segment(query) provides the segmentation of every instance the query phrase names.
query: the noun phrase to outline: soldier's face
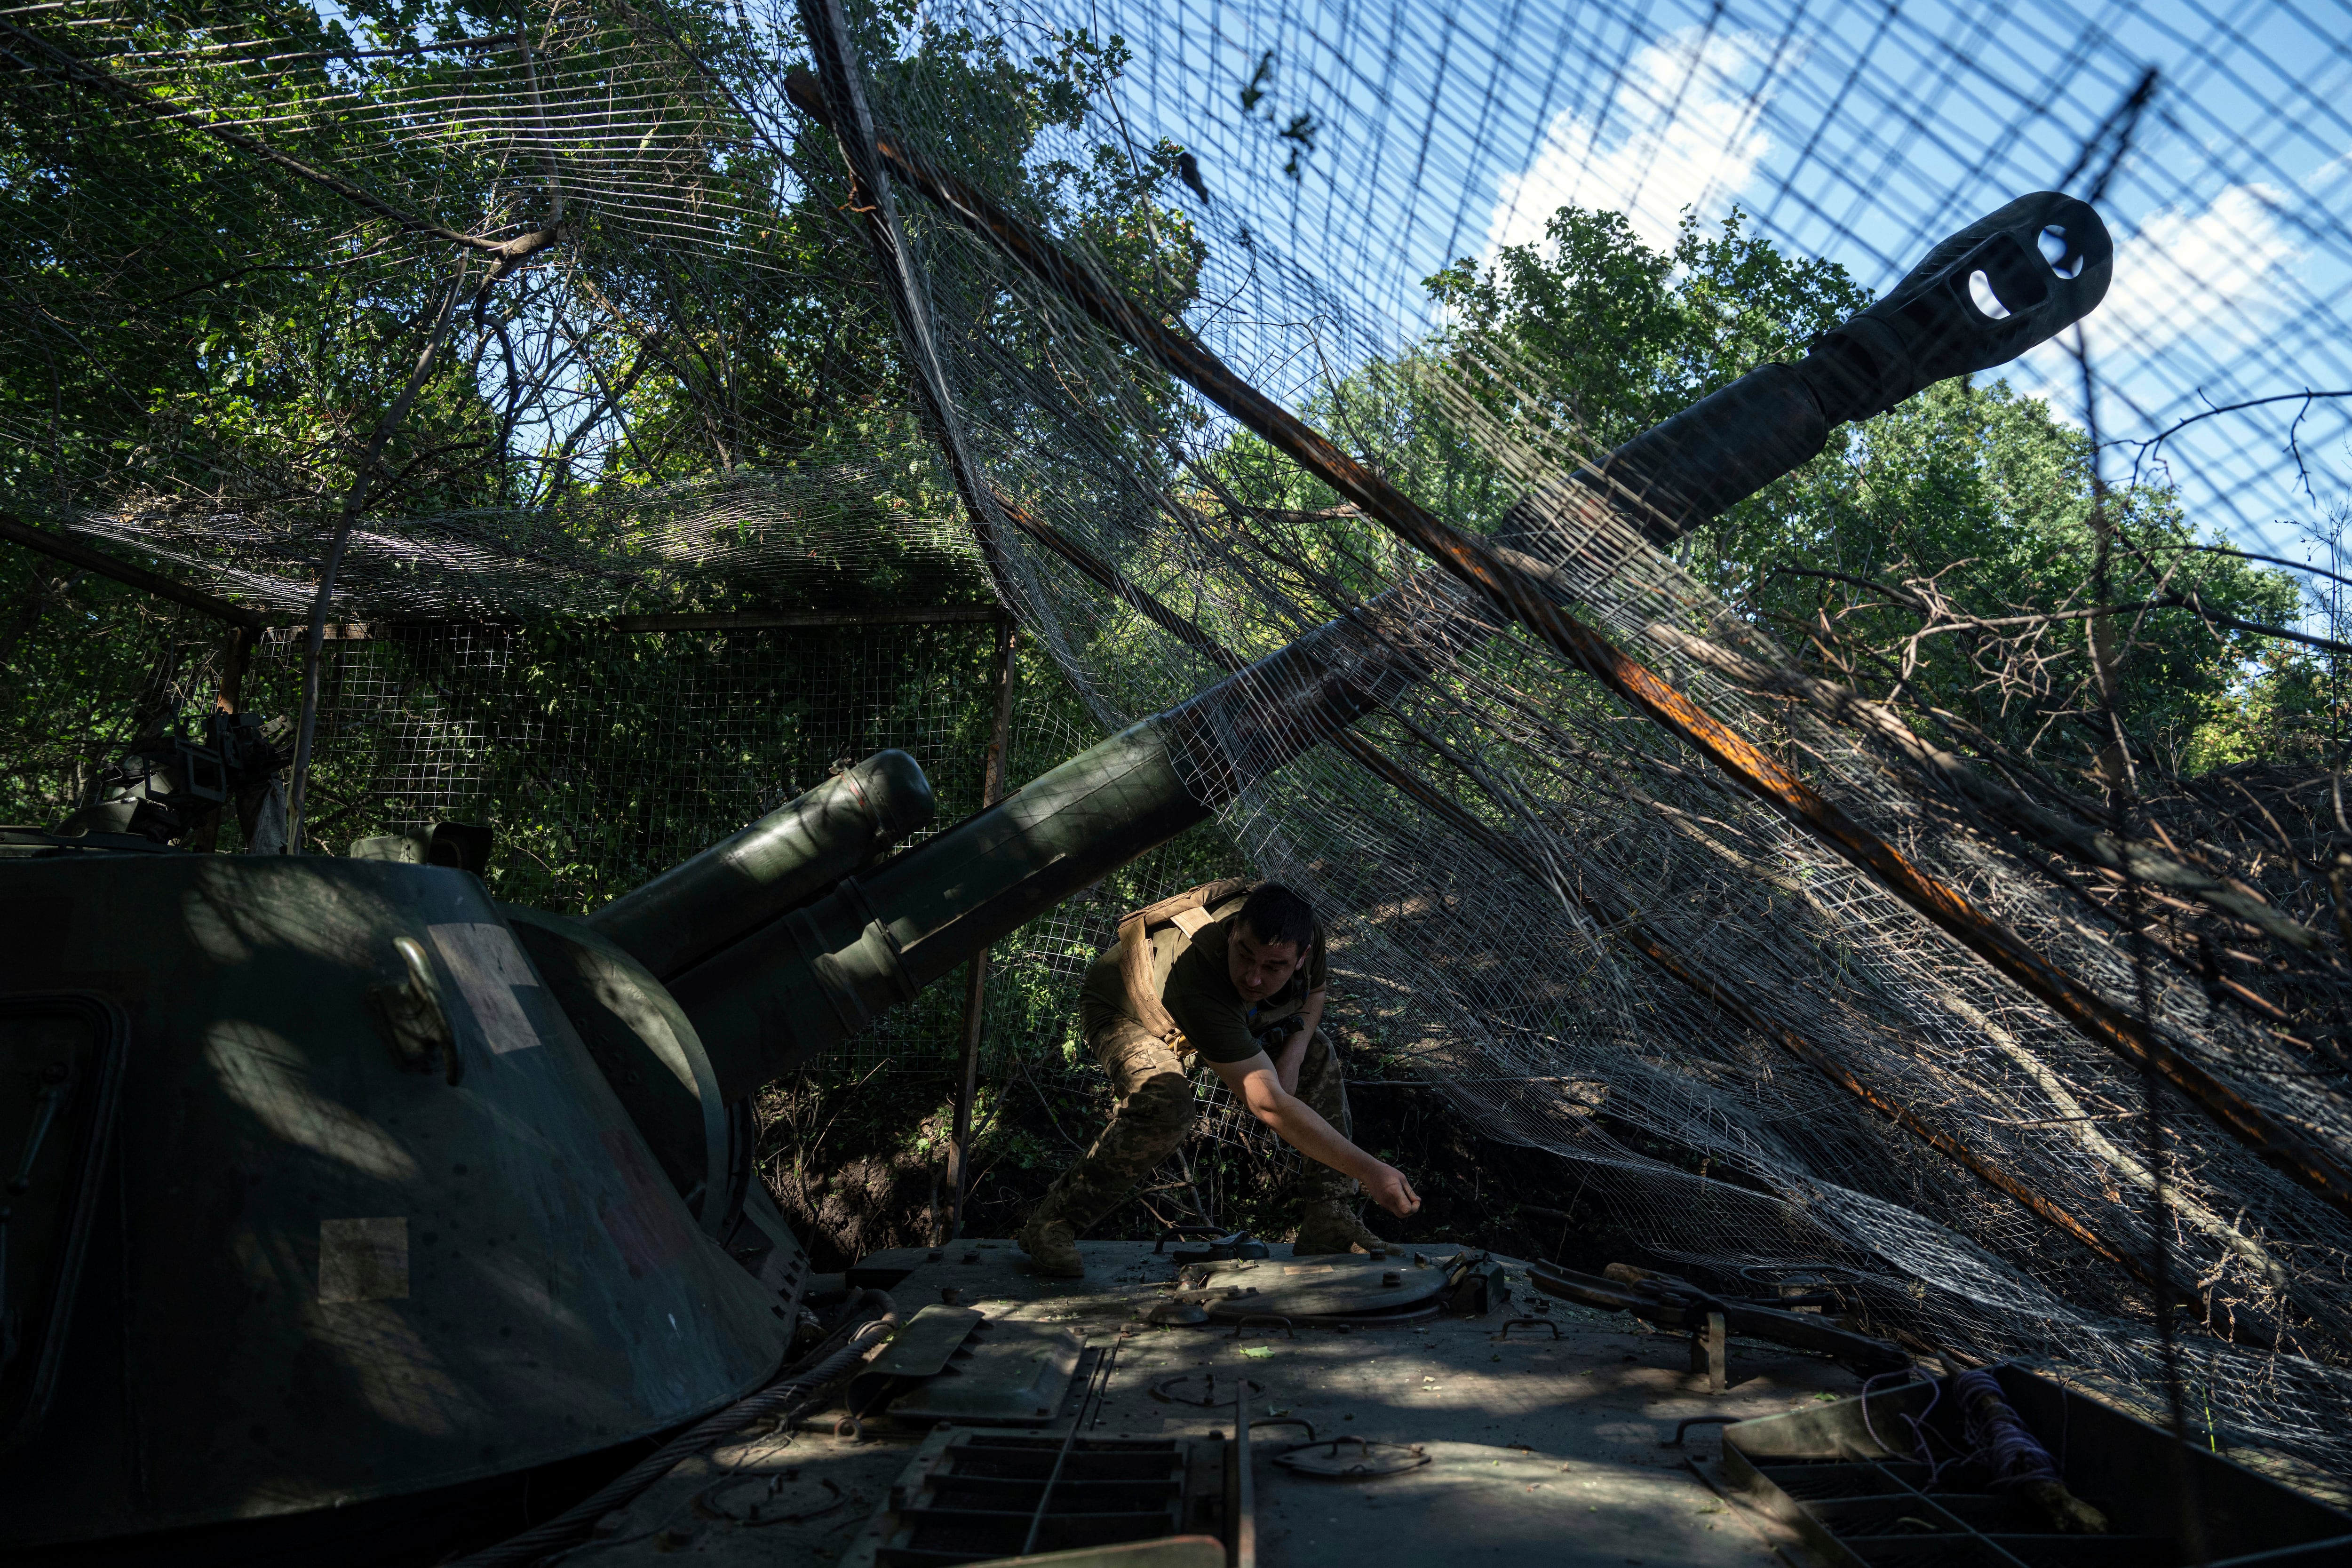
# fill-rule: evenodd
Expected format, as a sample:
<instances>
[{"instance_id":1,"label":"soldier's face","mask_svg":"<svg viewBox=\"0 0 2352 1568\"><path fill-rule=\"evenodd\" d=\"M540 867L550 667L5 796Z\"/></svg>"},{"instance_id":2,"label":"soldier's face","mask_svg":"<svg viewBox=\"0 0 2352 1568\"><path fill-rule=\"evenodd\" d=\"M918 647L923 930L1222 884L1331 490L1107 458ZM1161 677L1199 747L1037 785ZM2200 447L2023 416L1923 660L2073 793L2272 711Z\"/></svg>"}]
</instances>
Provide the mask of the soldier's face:
<instances>
[{"instance_id":1,"label":"soldier's face","mask_svg":"<svg viewBox=\"0 0 2352 1568\"><path fill-rule=\"evenodd\" d=\"M1305 956L1295 942L1265 943L1246 922L1236 921L1227 946L1229 978L1244 1002L1255 1003L1281 990L1299 967Z\"/></svg>"}]
</instances>

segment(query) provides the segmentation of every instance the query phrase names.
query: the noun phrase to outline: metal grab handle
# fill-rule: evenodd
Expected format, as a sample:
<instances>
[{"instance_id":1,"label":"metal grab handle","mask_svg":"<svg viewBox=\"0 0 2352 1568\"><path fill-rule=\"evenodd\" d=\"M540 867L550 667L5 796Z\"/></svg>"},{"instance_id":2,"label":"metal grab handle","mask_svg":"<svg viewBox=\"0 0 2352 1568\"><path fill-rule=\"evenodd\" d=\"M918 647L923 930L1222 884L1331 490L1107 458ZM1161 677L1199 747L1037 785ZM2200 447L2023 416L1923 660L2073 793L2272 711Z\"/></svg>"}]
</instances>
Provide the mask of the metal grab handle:
<instances>
[{"instance_id":1,"label":"metal grab handle","mask_svg":"<svg viewBox=\"0 0 2352 1568\"><path fill-rule=\"evenodd\" d=\"M1304 1427L1307 1433L1307 1442L1312 1443L1318 1440L1317 1430L1311 1422L1300 1417L1269 1415L1253 1419L1249 1424L1252 1429L1263 1426L1290 1425Z\"/></svg>"},{"instance_id":2,"label":"metal grab handle","mask_svg":"<svg viewBox=\"0 0 2352 1568\"><path fill-rule=\"evenodd\" d=\"M1286 1331L1288 1338L1294 1341L1297 1338L1295 1326L1289 1318L1274 1314L1251 1314L1239 1319L1233 1332L1225 1337L1235 1341L1242 1337L1244 1331L1251 1323L1268 1322L1279 1324Z\"/></svg>"},{"instance_id":3,"label":"metal grab handle","mask_svg":"<svg viewBox=\"0 0 2352 1568\"><path fill-rule=\"evenodd\" d=\"M1556 1321L1544 1318L1523 1317L1510 1320L1503 1324L1499 1332L1492 1337L1496 1343L1507 1341L1510 1330L1515 1327L1525 1326L1538 1326L1549 1328L1553 1341L1559 1341L1562 1336Z\"/></svg>"},{"instance_id":4,"label":"metal grab handle","mask_svg":"<svg viewBox=\"0 0 2352 1568\"><path fill-rule=\"evenodd\" d=\"M1440 1316L1440 1305L1433 1303L1415 1312L1383 1315L1349 1317L1318 1316L1313 1320L1314 1325L1345 1331L1416 1327Z\"/></svg>"},{"instance_id":5,"label":"metal grab handle","mask_svg":"<svg viewBox=\"0 0 2352 1568\"><path fill-rule=\"evenodd\" d=\"M59 1106L70 1091L73 1083L70 1069L66 1064L54 1062L42 1073L44 1086L37 1095L38 1109L33 1125L23 1148L19 1163L5 1190L11 1198L30 1190L32 1172Z\"/></svg>"},{"instance_id":6,"label":"metal grab handle","mask_svg":"<svg viewBox=\"0 0 2352 1568\"><path fill-rule=\"evenodd\" d=\"M1213 1226L1173 1226L1163 1230L1155 1244L1154 1254L1162 1253L1169 1240L1197 1237L1204 1237L1224 1239L1237 1237L1241 1233L1227 1233Z\"/></svg>"},{"instance_id":7,"label":"metal grab handle","mask_svg":"<svg viewBox=\"0 0 2352 1568\"><path fill-rule=\"evenodd\" d=\"M1701 1415L1684 1419L1678 1423L1674 1437L1661 1440L1660 1447L1680 1447L1684 1445L1685 1434L1691 1426L1698 1425L1725 1425L1735 1424L1750 1418L1744 1416L1713 1415Z\"/></svg>"},{"instance_id":8,"label":"metal grab handle","mask_svg":"<svg viewBox=\"0 0 2352 1568\"><path fill-rule=\"evenodd\" d=\"M1284 1456L1304 1452L1312 1447L1328 1447L1333 1459L1337 1460L1339 1444L1353 1442L1359 1445L1360 1458L1369 1458L1370 1447L1375 1445L1372 1440L1356 1434L1339 1434L1329 1439L1310 1438L1292 1444L1282 1451Z\"/></svg>"},{"instance_id":9,"label":"metal grab handle","mask_svg":"<svg viewBox=\"0 0 2352 1568\"><path fill-rule=\"evenodd\" d=\"M1152 1381L1147 1387L1150 1396L1167 1403L1180 1403L1204 1407L1211 1406L1218 1403L1213 1385L1213 1372L1206 1373L1204 1396L1197 1400L1170 1392L1175 1384L1187 1381L1195 1374L1189 1373L1173 1373ZM1265 1392L1264 1386L1244 1377L1244 1381L1251 1392L1260 1394Z\"/></svg>"},{"instance_id":10,"label":"metal grab handle","mask_svg":"<svg viewBox=\"0 0 2352 1568\"><path fill-rule=\"evenodd\" d=\"M464 1066L455 1032L448 1023L433 964L424 946L412 937L399 936L391 943L404 976L398 984L368 986L364 999L379 1031L392 1047L395 1060L404 1070L430 1072L437 1056L446 1082L454 1087L461 1081Z\"/></svg>"}]
</instances>

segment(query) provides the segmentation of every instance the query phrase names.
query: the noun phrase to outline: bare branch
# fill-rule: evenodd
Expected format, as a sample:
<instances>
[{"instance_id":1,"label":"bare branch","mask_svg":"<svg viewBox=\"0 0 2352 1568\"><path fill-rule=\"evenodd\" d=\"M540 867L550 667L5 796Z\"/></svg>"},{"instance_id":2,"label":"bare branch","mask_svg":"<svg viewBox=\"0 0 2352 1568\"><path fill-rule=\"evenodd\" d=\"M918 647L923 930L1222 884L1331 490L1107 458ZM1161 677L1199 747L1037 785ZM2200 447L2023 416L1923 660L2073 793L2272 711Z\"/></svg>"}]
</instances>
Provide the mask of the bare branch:
<instances>
[{"instance_id":1,"label":"bare branch","mask_svg":"<svg viewBox=\"0 0 2352 1568\"><path fill-rule=\"evenodd\" d=\"M2283 914L2242 885L2200 869L2148 846L2072 821L1985 777L1963 759L1922 739L1894 710L1826 680L1768 666L1720 646L1661 624L1652 624L1647 632L1659 642L1746 686L1798 697L1832 721L1873 734L2009 826L2044 847L2086 865L2179 891L2254 924L2278 941L2306 951L2319 948L2319 933Z\"/></svg>"},{"instance_id":2,"label":"bare branch","mask_svg":"<svg viewBox=\"0 0 2352 1568\"><path fill-rule=\"evenodd\" d=\"M2116 445L2132 445L2137 448L2130 483L2138 483L2142 464L2173 436L2193 425L2222 415L2286 402L2302 402L2307 408L2312 402L2352 398L2352 390L2315 391L2307 388L2296 393L2284 394L2213 406L2179 421L2153 437L2138 442L2117 442Z\"/></svg>"}]
</instances>

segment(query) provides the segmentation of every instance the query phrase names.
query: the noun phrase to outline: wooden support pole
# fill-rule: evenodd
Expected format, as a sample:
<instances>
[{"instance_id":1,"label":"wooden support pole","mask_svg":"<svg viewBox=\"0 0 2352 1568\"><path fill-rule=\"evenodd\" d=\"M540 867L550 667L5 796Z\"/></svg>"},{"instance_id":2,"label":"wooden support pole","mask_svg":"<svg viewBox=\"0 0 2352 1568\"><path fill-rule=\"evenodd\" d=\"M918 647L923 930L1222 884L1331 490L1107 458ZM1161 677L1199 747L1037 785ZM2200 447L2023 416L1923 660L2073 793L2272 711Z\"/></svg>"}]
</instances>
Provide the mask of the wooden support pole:
<instances>
[{"instance_id":1,"label":"wooden support pole","mask_svg":"<svg viewBox=\"0 0 2352 1568\"><path fill-rule=\"evenodd\" d=\"M650 613L592 617L571 623L588 629L635 634L1000 622L1009 616L1000 605L986 603L764 611ZM297 624L294 616L266 614L121 560L78 540L0 514L0 541L7 541L200 613L243 631L244 641L231 640L231 660L240 681L260 632L270 626ZM330 623L324 632L325 640L365 640L388 629L485 624L478 619L457 622L428 618L385 617L366 622ZM222 704L222 711L241 710L233 701Z\"/></svg>"},{"instance_id":2,"label":"wooden support pole","mask_svg":"<svg viewBox=\"0 0 2352 1568\"><path fill-rule=\"evenodd\" d=\"M1443 521L1246 382L1204 347L1140 307L978 190L939 169L896 138L877 132L872 144L883 164L1109 331L1137 348L1537 636L1632 707L1687 743L1817 841L1871 874L1915 910L2045 1005L2087 1039L2137 1070L2155 1072L2259 1157L2352 1218L2352 1170L2339 1154L2281 1120L2054 963L1868 830L1770 756L1559 605L1541 584L1501 552ZM796 75L786 85L796 105L831 124L814 82Z\"/></svg>"},{"instance_id":3,"label":"wooden support pole","mask_svg":"<svg viewBox=\"0 0 2352 1568\"><path fill-rule=\"evenodd\" d=\"M14 518L0 513L0 538L234 626L257 632L268 622L257 611L113 557L75 539L26 524Z\"/></svg>"},{"instance_id":4,"label":"wooden support pole","mask_svg":"<svg viewBox=\"0 0 2352 1568\"><path fill-rule=\"evenodd\" d=\"M962 1025L962 1054L948 1169L944 1180L949 1194L949 1210L940 1222L934 1240L944 1243L961 1234L971 1180L971 1142L989 958L984 947L971 959ZM1009 619L999 623L994 673L997 689L992 736L984 762L982 810L996 805L1002 795L1006 768L1016 633Z\"/></svg>"},{"instance_id":5,"label":"wooden support pole","mask_svg":"<svg viewBox=\"0 0 2352 1568\"><path fill-rule=\"evenodd\" d=\"M242 711L243 685L248 670L252 650L258 638L258 628L240 624L231 627L224 647L222 669L216 692L215 706L217 712L233 715Z\"/></svg>"},{"instance_id":6,"label":"wooden support pole","mask_svg":"<svg viewBox=\"0 0 2352 1568\"><path fill-rule=\"evenodd\" d=\"M565 619L562 625L586 631L635 635L806 629L891 626L962 625L1007 622L1011 615L1000 605L992 603L808 610L663 613ZM395 631L522 623L393 617L328 624L323 631L326 641L368 641Z\"/></svg>"},{"instance_id":7,"label":"wooden support pole","mask_svg":"<svg viewBox=\"0 0 2352 1568\"><path fill-rule=\"evenodd\" d=\"M921 420L940 448L997 591L1008 605L1018 602L1001 569L999 543L1004 532L982 467L971 453L936 340L922 273L912 258L898 221L890 172L879 148L841 0L799 0L798 6L817 76L794 72L792 91L820 105L813 117L835 131L850 176L850 206L864 217L861 226L908 367Z\"/></svg>"},{"instance_id":8,"label":"wooden support pole","mask_svg":"<svg viewBox=\"0 0 2352 1568\"><path fill-rule=\"evenodd\" d=\"M241 711L242 688L258 630L242 623L230 626L223 648L221 671L215 697L215 711L231 716ZM216 805L205 814L203 821L187 836L186 846L193 853L214 853L226 805Z\"/></svg>"}]
</instances>

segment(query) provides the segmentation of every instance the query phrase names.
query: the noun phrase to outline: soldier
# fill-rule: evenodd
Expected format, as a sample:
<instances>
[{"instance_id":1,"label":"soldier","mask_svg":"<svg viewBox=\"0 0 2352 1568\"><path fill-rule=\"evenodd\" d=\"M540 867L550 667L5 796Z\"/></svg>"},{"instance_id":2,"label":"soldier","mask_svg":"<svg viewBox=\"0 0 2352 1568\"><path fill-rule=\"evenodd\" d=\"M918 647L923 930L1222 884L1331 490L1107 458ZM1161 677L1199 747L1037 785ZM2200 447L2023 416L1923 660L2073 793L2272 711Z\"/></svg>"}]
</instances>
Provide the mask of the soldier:
<instances>
[{"instance_id":1,"label":"soldier","mask_svg":"<svg viewBox=\"0 0 2352 1568\"><path fill-rule=\"evenodd\" d=\"M1111 1211L1181 1142L1194 1117L1195 1097L1185 1056L1198 1056L1252 1112L1309 1160L1300 1182L1307 1203L1293 1253L1306 1257L1384 1245L1359 1221L1352 1200L1362 1186L1382 1208L1402 1217L1421 1204L1406 1176L1352 1144L1339 1062L1319 1023L1327 996L1323 939L1309 904L1286 886L1233 879L1204 885L1123 918L1118 941L1090 966L1080 998L1084 1036L1118 1093L1111 1120L1087 1154L1050 1187L1017 1238L1040 1275L1076 1279L1084 1273L1076 1237Z\"/></svg>"}]
</instances>

